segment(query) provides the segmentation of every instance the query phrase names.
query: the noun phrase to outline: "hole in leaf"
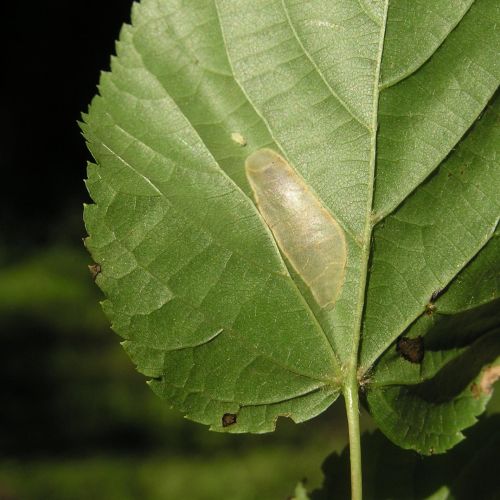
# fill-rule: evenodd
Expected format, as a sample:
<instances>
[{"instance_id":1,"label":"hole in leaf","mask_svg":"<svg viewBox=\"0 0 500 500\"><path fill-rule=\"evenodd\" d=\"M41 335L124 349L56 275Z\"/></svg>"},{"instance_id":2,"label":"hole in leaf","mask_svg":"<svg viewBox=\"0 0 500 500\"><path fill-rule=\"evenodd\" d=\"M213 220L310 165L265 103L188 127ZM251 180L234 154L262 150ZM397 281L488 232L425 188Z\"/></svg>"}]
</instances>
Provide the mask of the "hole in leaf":
<instances>
[{"instance_id":1,"label":"hole in leaf","mask_svg":"<svg viewBox=\"0 0 500 500\"><path fill-rule=\"evenodd\" d=\"M225 427L232 426L230 425L236 424L237 420L237 414L225 413L222 418L222 426Z\"/></svg>"}]
</instances>

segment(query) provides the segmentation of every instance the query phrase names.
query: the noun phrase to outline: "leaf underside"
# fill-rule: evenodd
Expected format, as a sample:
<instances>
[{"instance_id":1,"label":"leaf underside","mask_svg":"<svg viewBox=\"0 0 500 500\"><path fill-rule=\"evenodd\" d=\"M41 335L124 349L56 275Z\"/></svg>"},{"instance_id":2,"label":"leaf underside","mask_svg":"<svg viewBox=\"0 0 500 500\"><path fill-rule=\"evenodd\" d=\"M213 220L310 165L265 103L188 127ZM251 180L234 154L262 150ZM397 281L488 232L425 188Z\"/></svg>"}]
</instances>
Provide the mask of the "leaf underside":
<instances>
[{"instance_id":1,"label":"leaf underside","mask_svg":"<svg viewBox=\"0 0 500 500\"><path fill-rule=\"evenodd\" d=\"M226 432L264 432L272 430L279 415L301 422L322 412L341 394L347 372L357 370L366 405L385 434L400 446L431 454L447 450L462 438L461 430L473 424L491 394L485 378L499 364L500 293L498 220L500 107L496 92L500 78L499 39L500 5L494 0L461 1L437 0L430 9L410 1L354 0L256 0L145 0L133 6L132 25L123 26L110 73L104 73L82 128L96 164L89 164L87 186L94 203L85 207L86 245L101 269L96 281L106 295L104 308L138 370L148 376L153 390L188 417ZM322 309L282 254L257 209L244 170L245 158L260 148L270 148L286 158L339 223L346 235L348 250L345 284L333 309ZM423 361L412 363L396 348L399 337L423 338Z\"/></svg>"}]
</instances>

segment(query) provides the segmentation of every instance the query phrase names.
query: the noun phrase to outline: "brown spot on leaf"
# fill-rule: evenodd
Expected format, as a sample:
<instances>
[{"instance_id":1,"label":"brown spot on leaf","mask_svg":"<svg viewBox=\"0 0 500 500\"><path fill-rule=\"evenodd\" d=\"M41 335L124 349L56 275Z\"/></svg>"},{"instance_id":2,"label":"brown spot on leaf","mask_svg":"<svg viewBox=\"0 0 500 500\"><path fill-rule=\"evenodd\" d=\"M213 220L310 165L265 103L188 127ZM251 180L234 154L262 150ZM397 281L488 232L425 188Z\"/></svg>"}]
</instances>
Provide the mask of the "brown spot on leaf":
<instances>
[{"instance_id":1,"label":"brown spot on leaf","mask_svg":"<svg viewBox=\"0 0 500 500\"><path fill-rule=\"evenodd\" d=\"M472 395L474 398L475 399L479 399L480 395L480 390L478 384L474 383L473 383L470 388Z\"/></svg>"},{"instance_id":2,"label":"brown spot on leaf","mask_svg":"<svg viewBox=\"0 0 500 500\"><path fill-rule=\"evenodd\" d=\"M412 363L420 364L423 360L425 351L424 348L424 342L423 337L419 336L414 338L400 337L397 343L396 347L396 351L406 360Z\"/></svg>"},{"instance_id":3,"label":"brown spot on leaf","mask_svg":"<svg viewBox=\"0 0 500 500\"><path fill-rule=\"evenodd\" d=\"M89 270L94 281L101 272L101 265L99 264L88 265Z\"/></svg>"},{"instance_id":4,"label":"brown spot on leaf","mask_svg":"<svg viewBox=\"0 0 500 500\"><path fill-rule=\"evenodd\" d=\"M236 424L237 420L237 414L225 413L222 418L222 426L225 427L232 426L230 425Z\"/></svg>"}]
</instances>

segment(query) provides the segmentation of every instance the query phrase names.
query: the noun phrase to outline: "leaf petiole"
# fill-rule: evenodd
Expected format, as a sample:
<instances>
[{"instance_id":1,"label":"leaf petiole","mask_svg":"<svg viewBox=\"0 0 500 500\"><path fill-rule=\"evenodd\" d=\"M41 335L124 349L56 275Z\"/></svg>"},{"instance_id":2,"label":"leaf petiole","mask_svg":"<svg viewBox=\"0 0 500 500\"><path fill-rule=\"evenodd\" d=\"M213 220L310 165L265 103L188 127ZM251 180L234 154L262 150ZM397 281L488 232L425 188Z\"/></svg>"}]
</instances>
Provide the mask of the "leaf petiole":
<instances>
[{"instance_id":1,"label":"leaf petiole","mask_svg":"<svg viewBox=\"0 0 500 500\"><path fill-rule=\"evenodd\" d=\"M362 500L362 475L361 448L359 418L359 399L357 381L355 376L350 376L344 388L344 394L349 434L350 465L351 475L351 500Z\"/></svg>"}]
</instances>

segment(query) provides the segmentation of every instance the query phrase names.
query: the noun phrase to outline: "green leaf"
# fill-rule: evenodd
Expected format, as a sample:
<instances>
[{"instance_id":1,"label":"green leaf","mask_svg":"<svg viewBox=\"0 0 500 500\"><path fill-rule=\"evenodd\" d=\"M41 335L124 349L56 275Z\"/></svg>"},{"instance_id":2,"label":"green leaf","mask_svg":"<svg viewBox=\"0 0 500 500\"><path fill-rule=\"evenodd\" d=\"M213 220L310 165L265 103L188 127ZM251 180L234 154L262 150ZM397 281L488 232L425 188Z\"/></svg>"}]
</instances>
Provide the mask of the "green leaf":
<instances>
[{"instance_id":1,"label":"green leaf","mask_svg":"<svg viewBox=\"0 0 500 500\"><path fill-rule=\"evenodd\" d=\"M362 446L364 457L363 466L366 500L397 499L447 499L466 500L473 498L497 498L500 492L497 474L498 463L500 456L500 415L494 415L484 420L475 428L468 432L468 439L445 455L422 458L416 452L402 450L389 442L379 431L362 436ZM310 500L334 499L343 500L349 498L349 461L348 450L346 449L340 454L333 453L323 462L324 481L322 487L308 494ZM391 471L389 478L386 471Z\"/></svg>"},{"instance_id":2,"label":"green leaf","mask_svg":"<svg viewBox=\"0 0 500 500\"><path fill-rule=\"evenodd\" d=\"M351 394L358 382L366 396L366 404L385 433L401 446L438 453L455 444L485 406L489 392L475 390L498 358L498 238L493 238L499 215L500 170L498 160L500 103L495 94L500 78L500 64L496 52L499 40L500 5L493 0L434 2L431 13L410 1L354 0L258 0L252 3L241 0L144 0L133 7L132 26L123 26L110 74L105 72L82 128L96 163L89 165L87 185L94 203L85 207L86 244L101 269L96 281L106 294L105 311L139 371L148 376L153 390L190 418L226 432L262 432L272 430L279 415L301 421L321 413L342 393ZM334 307L321 307L259 212L245 173L245 159L263 147L282 155L341 228L347 241L346 278ZM425 338L423 363L413 363L394 353L399 336ZM431 295L441 292L430 308ZM468 330L456 332L457 323Z\"/></svg>"}]
</instances>

